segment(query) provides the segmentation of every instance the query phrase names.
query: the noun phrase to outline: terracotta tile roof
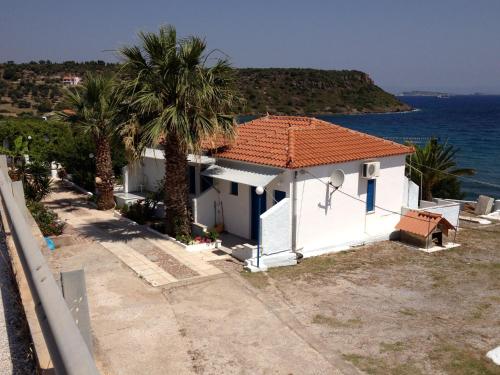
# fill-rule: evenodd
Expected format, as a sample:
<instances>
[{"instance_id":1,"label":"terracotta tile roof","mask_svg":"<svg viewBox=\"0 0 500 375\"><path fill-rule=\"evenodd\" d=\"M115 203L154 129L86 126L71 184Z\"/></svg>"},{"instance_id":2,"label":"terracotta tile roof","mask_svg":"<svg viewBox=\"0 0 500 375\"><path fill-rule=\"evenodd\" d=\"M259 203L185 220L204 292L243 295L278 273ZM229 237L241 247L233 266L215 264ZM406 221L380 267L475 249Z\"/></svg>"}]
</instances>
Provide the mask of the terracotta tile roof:
<instances>
[{"instance_id":1,"label":"terracotta tile roof","mask_svg":"<svg viewBox=\"0 0 500 375\"><path fill-rule=\"evenodd\" d=\"M413 152L413 148L349 129L311 117L285 116L272 116L268 115L238 126L236 139L215 155L219 156L217 157L285 168L298 168L379 157L408 154Z\"/></svg>"},{"instance_id":2,"label":"terracotta tile roof","mask_svg":"<svg viewBox=\"0 0 500 375\"><path fill-rule=\"evenodd\" d=\"M453 230L456 228L450 223L440 214L432 213L425 211L417 211L411 210L406 213L405 216L402 216L399 222L396 226L397 229L412 233L424 237L429 236L440 223L443 224L443 231L447 236L449 228Z\"/></svg>"}]
</instances>

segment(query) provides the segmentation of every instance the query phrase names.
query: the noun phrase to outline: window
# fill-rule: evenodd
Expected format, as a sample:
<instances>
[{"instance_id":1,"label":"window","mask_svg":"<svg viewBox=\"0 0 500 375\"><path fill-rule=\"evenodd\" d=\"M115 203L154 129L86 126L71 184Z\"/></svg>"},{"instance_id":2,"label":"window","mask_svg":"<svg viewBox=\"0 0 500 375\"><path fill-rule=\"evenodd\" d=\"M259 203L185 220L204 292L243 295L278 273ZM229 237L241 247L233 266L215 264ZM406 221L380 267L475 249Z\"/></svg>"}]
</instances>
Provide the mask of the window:
<instances>
[{"instance_id":1,"label":"window","mask_svg":"<svg viewBox=\"0 0 500 375\"><path fill-rule=\"evenodd\" d=\"M189 166L189 194L193 194L192 195L196 194L196 168L193 166Z\"/></svg>"},{"instance_id":2,"label":"window","mask_svg":"<svg viewBox=\"0 0 500 375\"><path fill-rule=\"evenodd\" d=\"M201 176L201 191L203 192L212 187L213 185L213 177Z\"/></svg>"},{"instance_id":3,"label":"window","mask_svg":"<svg viewBox=\"0 0 500 375\"><path fill-rule=\"evenodd\" d=\"M275 204L279 202L286 197L286 193L282 191L276 190L274 190L274 198Z\"/></svg>"},{"instance_id":4,"label":"window","mask_svg":"<svg viewBox=\"0 0 500 375\"><path fill-rule=\"evenodd\" d=\"M236 196L238 196L238 183L234 182L231 182L230 190L230 194Z\"/></svg>"},{"instance_id":5,"label":"window","mask_svg":"<svg viewBox=\"0 0 500 375\"><path fill-rule=\"evenodd\" d=\"M366 206L366 210L367 212L371 212L375 210L375 199L376 181L375 179L371 179L367 181L367 191Z\"/></svg>"}]
</instances>

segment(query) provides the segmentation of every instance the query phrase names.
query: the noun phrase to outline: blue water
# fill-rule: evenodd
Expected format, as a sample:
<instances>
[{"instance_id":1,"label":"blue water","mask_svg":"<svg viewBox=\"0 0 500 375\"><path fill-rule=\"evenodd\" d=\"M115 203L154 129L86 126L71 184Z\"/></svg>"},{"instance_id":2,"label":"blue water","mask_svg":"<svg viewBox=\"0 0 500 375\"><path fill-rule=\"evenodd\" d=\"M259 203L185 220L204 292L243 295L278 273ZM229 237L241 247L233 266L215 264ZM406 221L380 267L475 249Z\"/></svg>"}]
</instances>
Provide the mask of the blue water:
<instances>
[{"instance_id":1,"label":"blue water","mask_svg":"<svg viewBox=\"0 0 500 375\"><path fill-rule=\"evenodd\" d=\"M417 143L422 142L431 137L437 137L442 141L447 141L461 150L457 154L458 166L473 168L477 171L472 178L500 185L500 96L453 96L449 98L419 97L400 97L400 99L418 110L414 112L387 114L316 116L327 121L370 134L393 140L401 143L410 138ZM474 199L480 194L490 195L500 200L500 188L480 184L462 179L462 190L467 194L467 198Z\"/></svg>"}]
</instances>

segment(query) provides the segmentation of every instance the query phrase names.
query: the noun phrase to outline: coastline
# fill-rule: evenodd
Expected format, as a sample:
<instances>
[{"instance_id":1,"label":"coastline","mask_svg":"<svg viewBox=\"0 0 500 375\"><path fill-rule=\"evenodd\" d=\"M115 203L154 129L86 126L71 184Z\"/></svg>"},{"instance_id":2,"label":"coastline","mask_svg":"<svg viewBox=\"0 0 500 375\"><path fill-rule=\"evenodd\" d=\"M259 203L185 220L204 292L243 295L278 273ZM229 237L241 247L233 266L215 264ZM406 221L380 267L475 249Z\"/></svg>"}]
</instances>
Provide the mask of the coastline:
<instances>
[{"instance_id":1,"label":"coastline","mask_svg":"<svg viewBox=\"0 0 500 375\"><path fill-rule=\"evenodd\" d=\"M318 112L298 114L289 114L277 112L273 112L268 114L278 115L282 115L299 116L352 116L375 115L382 115L403 114L407 114L421 111L423 109L417 108L411 108L410 110L398 111L387 111L379 112L381 111L365 112L358 112L360 111L352 112ZM248 113L246 114L241 114L235 115L239 118L244 118L246 119L259 117L267 115L264 113Z\"/></svg>"}]
</instances>

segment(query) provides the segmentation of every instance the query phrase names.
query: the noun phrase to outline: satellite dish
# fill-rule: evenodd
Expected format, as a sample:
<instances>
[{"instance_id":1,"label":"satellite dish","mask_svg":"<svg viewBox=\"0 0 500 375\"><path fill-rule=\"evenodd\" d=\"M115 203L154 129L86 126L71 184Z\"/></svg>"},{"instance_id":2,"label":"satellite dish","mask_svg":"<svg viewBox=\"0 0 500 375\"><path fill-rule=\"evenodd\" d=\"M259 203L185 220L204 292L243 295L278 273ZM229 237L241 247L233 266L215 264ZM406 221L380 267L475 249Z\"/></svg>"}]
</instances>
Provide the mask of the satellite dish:
<instances>
[{"instance_id":1,"label":"satellite dish","mask_svg":"<svg viewBox=\"0 0 500 375\"><path fill-rule=\"evenodd\" d=\"M330 182L333 187L338 188L343 184L345 176L343 171L339 169L333 171L330 177Z\"/></svg>"}]
</instances>

